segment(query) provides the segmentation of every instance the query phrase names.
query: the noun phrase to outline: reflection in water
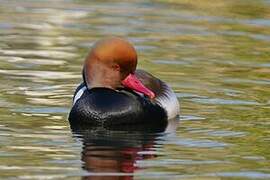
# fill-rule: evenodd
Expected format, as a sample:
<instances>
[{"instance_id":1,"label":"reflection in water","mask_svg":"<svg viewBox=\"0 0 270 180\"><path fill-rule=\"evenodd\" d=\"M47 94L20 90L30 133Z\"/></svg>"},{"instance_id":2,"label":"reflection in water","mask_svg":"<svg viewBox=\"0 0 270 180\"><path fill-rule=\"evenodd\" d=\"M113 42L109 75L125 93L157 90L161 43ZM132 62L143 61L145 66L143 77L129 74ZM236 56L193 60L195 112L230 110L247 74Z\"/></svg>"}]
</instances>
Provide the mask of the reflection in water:
<instances>
[{"instance_id":1,"label":"reflection in water","mask_svg":"<svg viewBox=\"0 0 270 180\"><path fill-rule=\"evenodd\" d=\"M152 159L156 157L155 149L155 145L157 145L156 139L161 136L164 136L166 131L172 133L177 127L178 122L176 119L171 121L167 127L158 127L155 125L140 125L129 127L120 127L108 129L101 127L91 127L85 128L75 127L71 127L75 138L81 140L83 145L81 156L83 163L82 168L90 173L89 176L82 177L85 179L127 179L133 179L133 173L139 168L136 164L137 161L142 160Z\"/></svg>"}]
</instances>

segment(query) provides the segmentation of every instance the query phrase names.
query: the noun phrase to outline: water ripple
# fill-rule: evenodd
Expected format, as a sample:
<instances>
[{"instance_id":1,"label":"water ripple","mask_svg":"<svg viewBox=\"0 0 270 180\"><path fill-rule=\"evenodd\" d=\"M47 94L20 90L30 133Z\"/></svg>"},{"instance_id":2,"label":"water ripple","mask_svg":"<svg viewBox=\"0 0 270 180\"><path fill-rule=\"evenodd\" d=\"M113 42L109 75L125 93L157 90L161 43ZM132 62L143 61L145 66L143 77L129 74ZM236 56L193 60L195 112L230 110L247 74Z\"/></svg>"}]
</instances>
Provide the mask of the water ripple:
<instances>
[{"instance_id":1,"label":"water ripple","mask_svg":"<svg viewBox=\"0 0 270 180\"><path fill-rule=\"evenodd\" d=\"M1 50L0 48L0 52L2 55L11 56L27 56L34 57L32 56L47 58L57 58L62 59L69 58L73 58L77 57L77 55L73 53L60 51L46 50L26 50L28 49L20 50Z\"/></svg>"},{"instance_id":2,"label":"water ripple","mask_svg":"<svg viewBox=\"0 0 270 180\"><path fill-rule=\"evenodd\" d=\"M206 98L191 98L193 99L189 99L189 101L205 104L222 105L262 105L259 103L254 101L240 100L233 99L229 100L230 99L213 98L212 99Z\"/></svg>"},{"instance_id":3,"label":"water ripple","mask_svg":"<svg viewBox=\"0 0 270 180\"><path fill-rule=\"evenodd\" d=\"M9 75L17 76L26 78L31 77L35 77L45 79L75 79L73 78L77 79L81 77L81 75L75 75L75 73L69 72L51 71L46 71L22 70L8 70L0 69L0 74Z\"/></svg>"}]
</instances>

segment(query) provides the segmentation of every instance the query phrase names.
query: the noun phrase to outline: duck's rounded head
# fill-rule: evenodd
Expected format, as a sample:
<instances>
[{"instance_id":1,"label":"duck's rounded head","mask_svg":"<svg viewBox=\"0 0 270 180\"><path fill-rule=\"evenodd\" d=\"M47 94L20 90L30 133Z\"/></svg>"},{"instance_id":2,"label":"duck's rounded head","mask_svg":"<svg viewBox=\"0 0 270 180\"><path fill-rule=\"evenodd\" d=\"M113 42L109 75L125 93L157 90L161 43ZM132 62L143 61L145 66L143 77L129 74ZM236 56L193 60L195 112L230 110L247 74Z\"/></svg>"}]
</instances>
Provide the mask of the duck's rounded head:
<instances>
[{"instance_id":1,"label":"duck's rounded head","mask_svg":"<svg viewBox=\"0 0 270 180\"><path fill-rule=\"evenodd\" d=\"M134 74L137 64L137 54L135 48L127 41L121 38L113 37L109 38L106 38L96 42L86 58L83 69L83 77L88 89L99 87L103 87L112 89L116 89L122 86L142 93L151 98L155 98L155 95L150 89L146 88Z\"/></svg>"}]
</instances>

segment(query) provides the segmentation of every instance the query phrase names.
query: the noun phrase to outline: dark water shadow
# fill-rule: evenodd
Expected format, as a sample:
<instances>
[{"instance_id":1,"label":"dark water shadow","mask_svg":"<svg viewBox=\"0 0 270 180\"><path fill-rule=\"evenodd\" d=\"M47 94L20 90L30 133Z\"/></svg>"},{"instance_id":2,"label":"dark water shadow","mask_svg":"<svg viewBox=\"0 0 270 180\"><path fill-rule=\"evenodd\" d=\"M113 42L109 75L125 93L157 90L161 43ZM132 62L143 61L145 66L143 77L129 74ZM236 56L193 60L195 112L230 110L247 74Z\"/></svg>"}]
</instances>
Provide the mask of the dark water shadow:
<instances>
[{"instance_id":1,"label":"dark water shadow","mask_svg":"<svg viewBox=\"0 0 270 180\"><path fill-rule=\"evenodd\" d=\"M133 173L140 168L136 165L136 161L140 161L148 159L152 159L158 157L155 146L158 145L157 140L176 129L179 120L174 120L166 126L151 125L121 126L108 128L100 127L71 127L74 138L82 142L83 145L81 154L82 166L83 170L87 171L87 174L81 178L84 179L126 179L124 180L133 179Z\"/></svg>"}]
</instances>

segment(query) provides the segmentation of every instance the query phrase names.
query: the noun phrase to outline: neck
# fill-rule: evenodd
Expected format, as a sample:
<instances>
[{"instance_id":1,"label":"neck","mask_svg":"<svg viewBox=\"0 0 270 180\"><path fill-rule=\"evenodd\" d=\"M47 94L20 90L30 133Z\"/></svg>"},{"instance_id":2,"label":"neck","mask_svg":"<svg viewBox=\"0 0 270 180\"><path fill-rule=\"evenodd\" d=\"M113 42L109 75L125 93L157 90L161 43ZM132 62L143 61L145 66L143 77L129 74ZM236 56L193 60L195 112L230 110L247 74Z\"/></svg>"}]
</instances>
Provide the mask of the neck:
<instances>
[{"instance_id":1,"label":"neck","mask_svg":"<svg viewBox=\"0 0 270 180\"><path fill-rule=\"evenodd\" d=\"M89 89L97 87L104 87L112 89L116 89L116 88L121 86L120 73L119 71L116 71L111 68L101 65L99 65L97 64L90 67L89 66L87 70L84 70L84 78L88 88Z\"/></svg>"}]
</instances>

